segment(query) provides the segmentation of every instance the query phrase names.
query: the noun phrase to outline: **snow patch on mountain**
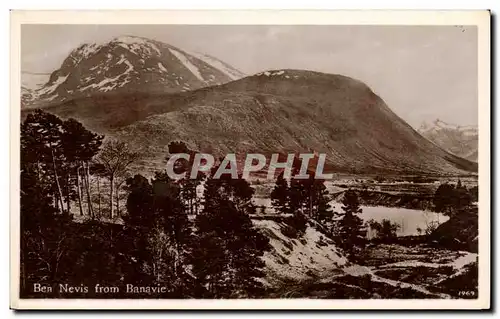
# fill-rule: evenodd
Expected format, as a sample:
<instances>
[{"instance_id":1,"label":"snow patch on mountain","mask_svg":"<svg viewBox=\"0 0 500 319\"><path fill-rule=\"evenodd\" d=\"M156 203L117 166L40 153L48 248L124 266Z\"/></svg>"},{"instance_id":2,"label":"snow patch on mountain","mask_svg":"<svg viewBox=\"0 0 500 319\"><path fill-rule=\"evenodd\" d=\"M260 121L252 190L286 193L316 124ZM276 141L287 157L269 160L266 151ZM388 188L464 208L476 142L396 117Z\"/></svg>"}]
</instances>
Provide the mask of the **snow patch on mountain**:
<instances>
[{"instance_id":1,"label":"snow patch on mountain","mask_svg":"<svg viewBox=\"0 0 500 319\"><path fill-rule=\"evenodd\" d=\"M114 39L115 42L120 42L126 44L147 44L150 42L145 39L140 37L124 35L125 36L120 36Z\"/></svg>"},{"instance_id":2,"label":"snow patch on mountain","mask_svg":"<svg viewBox=\"0 0 500 319\"><path fill-rule=\"evenodd\" d=\"M430 123L424 122L418 129L419 133L435 144L451 153L472 161L477 161L478 157L478 130L477 126L471 125L461 125L451 124L438 119L437 119Z\"/></svg>"},{"instance_id":3,"label":"snow patch on mountain","mask_svg":"<svg viewBox=\"0 0 500 319\"><path fill-rule=\"evenodd\" d=\"M150 40L144 38L132 36L122 36L115 38L112 42L116 43L120 46L130 51L139 56L150 55L154 52L157 56L161 55L160 49Z\"/></svg>"},{"instance_id":4,"label":"snow patch on mountain","mask_svg":"<svg viewBox=\"0 0 500 319\"><path fill-rule=\"evenodd\" d=\"M127 74L131 72L134 68L134 67L129 61L125 59L123 62L127 65L128 68L127 68L123 74Z\"/></svg>"},{"instance_id":5,"label":"snow patch on mountain","mask_svg":"<svg viewBox=\"0 0 500 319\"><path fill-rule=\"evenodd\" d=\"M161 71L168 72L168 71L161 62L158 62L158 66Z\"/></svg>"},{"instance_id":6,"label":"snow patch on mountain","mask_svg":"<svg viewBox=\"0 0 500 319\"><path fill-rule=\"evenodd\" d=\"M264 76L262 75L269 77L276 76L280 76L286 73L285 72L284 70L278 70L274 71L266 71L255 74L258 76ZM285 78L289 78L289 76L287 75L285 75ZM298 78L298 76L293 76L296 78Z\"/></svg>"},{"instance_id":7,"label":"snow patch on mountain","mask_svg":"<svg viewBox=\"0 0 500 319\"><path fill-rule=\"evenodd\" d=\"M203 54L196 52L190 53L192 52L189 53L198 59L212 66L222 72L226 75L233 80L236 80L241 78L245 76L244 74L221 61L209 55Z\"/></svg>"},{"instance_id":8,"label":"snow patch on mountain","mask_svg":"<svg viewBox=\"0 0 500 319\"><path fill-rule=\"evenodd\" d=\"M174 49L170 48L170 52L181 62L182 62L185 67L195 76L201 81L205 81L201 74L196 66L192 64L186 56L180 52Z\"/></svg>"},{"instance_id":9,"label":"snow patch on mountain","mask_svg":"<svg viewBox=\"0 0 500 319\"><path fill-rule=\"evenodd\" d=\"M434 132L438 131L442 129L449 130L458 130L469 134L473 133L477 133L477 126L471 125L458 125L445 122L439 119L435 119L432 123L423 122L418 130L428 132Z\"/></svg>"},{"instance_id":10,"label":"snow patch on mountain","mask_svg":"<svg viewBox=\"0 0 500 319\"><path fill-rule=\"evenodd\" d=\"M112 78L106 78L98 83L91 84L83 88L82 89L82 90L86 90L92 88L99 88L101 92L102 91L106 92L114 88L117 84L115 83L112 82L114 82L120 78L124 74L121 74L117 76ZM112 83L112 86L110 87L103 87L108 84L111 83Z\"/></svg>"},{"instance_id":11,"label":"snow patch on mountain","mask_svg":"<svg viewBox=\"0 0 500 319\"><path fill-rule=\"evenodd\" d=\"M85 58L89 57L89 56L97 51L100 47L99 45L95 44L90 44L84 46L81 52L82 57Z\"/></svg>"},{"instance_id":12,"label":"snow patch on mountain","mask_svg":"<svg viewBox=\"0 0 500 319\"><path fill-rule=\"evenodd\" d=\"M52 85L47 86L46 84L39 92L39 94L49 94L55 91L59 85L66 81L67 77L68 79L69 74L68 74L64 76L59 76L52 84Z\"/></svg>"}]
</instances>

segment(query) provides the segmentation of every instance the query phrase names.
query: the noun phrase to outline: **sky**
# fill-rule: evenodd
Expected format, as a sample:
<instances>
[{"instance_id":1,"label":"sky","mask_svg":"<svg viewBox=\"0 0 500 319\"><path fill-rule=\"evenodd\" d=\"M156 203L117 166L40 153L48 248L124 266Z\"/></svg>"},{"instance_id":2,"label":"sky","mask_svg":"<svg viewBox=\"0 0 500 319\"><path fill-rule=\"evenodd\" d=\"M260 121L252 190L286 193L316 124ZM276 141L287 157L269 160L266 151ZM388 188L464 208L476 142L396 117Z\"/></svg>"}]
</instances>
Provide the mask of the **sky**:
<instances>
[{"instance_id":1,"label":"sky","mask_svg":"<svg viewBox=\"0 0 500 319\"><path fill-rule=\"evenodd\" d=\"M71 51L83 43L104 43L120 35L142 36L170 44L188 52L192 51L205 53L216 57L249 75L271 69L304 69L349 76L364 82L387 103L390 108L412 126L417 127L424 121L430 122L436 119L459 125L477 125L478 118L477 103L477 28L468 26L357 26L311 25L84 25L23 25L21 31L21 71L48 73L56 70Z\"/></svg>"}]
</instances>

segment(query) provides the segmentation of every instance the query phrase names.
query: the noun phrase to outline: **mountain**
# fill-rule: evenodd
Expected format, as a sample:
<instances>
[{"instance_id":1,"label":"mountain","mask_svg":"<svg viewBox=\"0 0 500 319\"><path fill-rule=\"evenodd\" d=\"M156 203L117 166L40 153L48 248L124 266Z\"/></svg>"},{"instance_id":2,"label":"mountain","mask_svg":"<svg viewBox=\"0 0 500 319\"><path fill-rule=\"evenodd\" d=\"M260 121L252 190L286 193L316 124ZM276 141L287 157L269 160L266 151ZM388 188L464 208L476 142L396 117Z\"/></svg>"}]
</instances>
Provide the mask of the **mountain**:
<instances>
[{"instance_id":1,"label":"mountain","mask_svg":"<svg viewBox=\"0 0 500 319\"><path fill-rule=\"evenodd\" d=\"M150 157L144 162L157 168L164 164L168 144L175 139L185 141L193 149L220 155L234 152L241 155L252 152L264 153L317 152L327 154L327 162L330 169L339 172L377 174L460 174L477 171L477 164L448 153L422 136L389 109L382 99L363 83L345 76L298 70L277 70L265 72L221 85L192 91L172 94L106 94L77 99L49 107L48 111L63 117L75 117L91 129L122 139L141 147L145 156Z\"/></svg>"},{"instance_id":2,"label":"mountain","mask_svg":"<svg viewBox=\"0 0 500 319\"><path fill-rule=\"evenodd\" d=\"M477 126L463 126L447 123L437 119L430 124L425 122L419 127L418 131L425 137L437 145L450 152L456 155L475 162L478 162L478 130Z\"/></svg>"},{"instance_id":3,"label":"mountain","mask_svg":"<svg viewBox=\"0 0 500 319\"><path fill-rule=\"evenodd\" d=\"M52 73L44 85L33 92L25 91L26 95L23 99L27 105L38 106L42 104L60 102L80 97L86 97L101 93L110 92L128 93L133 92L163 93L187 91L228 82L243 77L242 73L216 58L198 53L190 54L171 45L157 41L139 37L129 36L120 36L103 45L95 44L84 44L72 51L59 68ZM34 98L29 98L30 93Z\"/></svg>"},{"instance_id":4,"label":"mountain","mask_svg":"<svg viewBox=\"0 0 500 319\"><path fill-rule=\"evenodd\" d=\"M50 74L43 73L21 72L21 92L22 100L21 102L22 106L30 105L39 98L37 93L40 88L49 80Z\"/></svg>"}]
</instances>

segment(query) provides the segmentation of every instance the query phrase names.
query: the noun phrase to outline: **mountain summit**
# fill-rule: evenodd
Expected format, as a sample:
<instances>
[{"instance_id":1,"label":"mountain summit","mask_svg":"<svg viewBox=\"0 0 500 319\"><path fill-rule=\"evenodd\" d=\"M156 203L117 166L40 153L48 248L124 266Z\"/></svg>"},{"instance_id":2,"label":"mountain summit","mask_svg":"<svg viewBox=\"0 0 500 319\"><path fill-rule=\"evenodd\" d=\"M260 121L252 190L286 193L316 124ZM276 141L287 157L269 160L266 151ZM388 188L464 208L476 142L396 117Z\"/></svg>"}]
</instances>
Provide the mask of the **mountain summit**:
<instances>
[{"instance_id":1,"label":"mountain summit","mask_svg":"<svg viewBox=\"0 0 500 319\"><path fill-rule=\"evenodd\" d=\"M157 41L135 36L120 36L104 44L84 44L73 50L63 62L59 69L51 73L49 80L41 87L30 93L37 98L24 98L25 106L38 106L33 104L61 102L71 99L109 92L129 93L133 92L154 93L167 93L188 91L204 87L222 84L243 77L242 73L225 63L213 57L207 55L196 53L191 54L171 45Z\"/></svg>"}]
</instances>

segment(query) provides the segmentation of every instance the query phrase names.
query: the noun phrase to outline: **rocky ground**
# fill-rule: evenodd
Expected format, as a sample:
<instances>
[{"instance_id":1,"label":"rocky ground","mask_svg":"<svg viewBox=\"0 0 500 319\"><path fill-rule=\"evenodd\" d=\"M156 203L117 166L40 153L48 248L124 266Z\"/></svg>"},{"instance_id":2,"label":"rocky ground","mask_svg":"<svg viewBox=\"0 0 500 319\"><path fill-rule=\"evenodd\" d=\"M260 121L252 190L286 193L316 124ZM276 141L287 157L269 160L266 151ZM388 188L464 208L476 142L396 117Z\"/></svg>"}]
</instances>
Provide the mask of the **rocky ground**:
<instances>
[{"instance_id":1,"label":"rocky ground","mask_svg":"<svg viewBox=\"0 0 500 319\"><path fill-rule=\"evenodd\" d=\"M285 283L273 292L273 297L284 298L305 298L352 299L378 298L385 299L393 298L400 299L421 299L440 298L444 299L457 298L475 298L477 294L477 254L461 251L453 251L430 248L424 246L406 247L395 245L380 245L367 248L357 263L349 263L328 272L324 276L313 277L305 280Z\"/></svg>"},{"instance_id":2,"label":"rocky ground","mask_svg":"<svg viewBox=\"0 0 500 319\"><path fill-rule=\"evenodd\" d=\"M475 298L477 294L477 254L465 251L456 251L431 247L425 244L406 246L395 244L371 244L360 253L355 260L348 260L332 241L316 227L309 226L304 235L295 238L288 233L286 225L278 218L254 219L254 223L269 237L272 249L264 255L267 271L266 283L270 298L325 298L329 299L404 298L416 298L420 299L439 298L445 299L456 298Z\"/></svg>"}]
</instances>

